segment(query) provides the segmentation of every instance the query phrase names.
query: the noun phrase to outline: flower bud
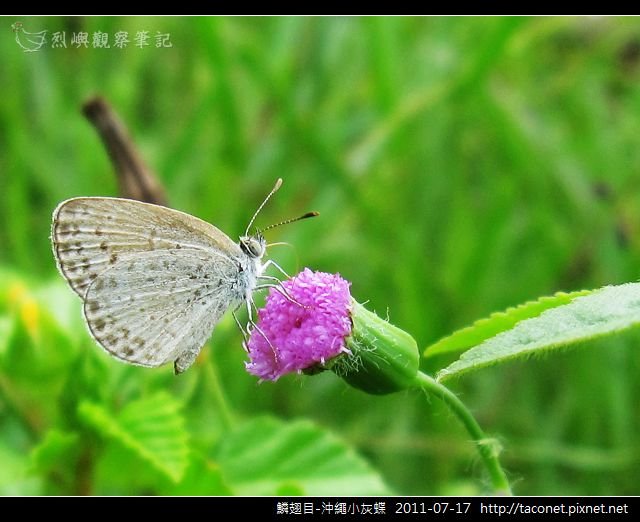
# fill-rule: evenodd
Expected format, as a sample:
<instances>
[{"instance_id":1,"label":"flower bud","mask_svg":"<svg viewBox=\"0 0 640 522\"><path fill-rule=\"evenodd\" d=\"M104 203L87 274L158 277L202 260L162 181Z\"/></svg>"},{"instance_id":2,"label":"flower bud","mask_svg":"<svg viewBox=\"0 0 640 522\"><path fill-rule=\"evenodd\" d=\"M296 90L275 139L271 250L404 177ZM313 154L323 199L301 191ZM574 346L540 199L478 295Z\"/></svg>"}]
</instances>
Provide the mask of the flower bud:
<instances>
[{"instance_id":1,"label":"flower bud","mask_svg":"<svg viewBox=\"0 0 640 522\"><path fill-rule=\"evenodd\" d=\"M350 353L334 359L331 369L351 385L372 394L386 394L408 388L414 383L419 367L419 351L415 340L407 333L386 321L356 302L352 300L351 317L353 328L346 340L346 346Z\"/></svg>"}]
</instances>

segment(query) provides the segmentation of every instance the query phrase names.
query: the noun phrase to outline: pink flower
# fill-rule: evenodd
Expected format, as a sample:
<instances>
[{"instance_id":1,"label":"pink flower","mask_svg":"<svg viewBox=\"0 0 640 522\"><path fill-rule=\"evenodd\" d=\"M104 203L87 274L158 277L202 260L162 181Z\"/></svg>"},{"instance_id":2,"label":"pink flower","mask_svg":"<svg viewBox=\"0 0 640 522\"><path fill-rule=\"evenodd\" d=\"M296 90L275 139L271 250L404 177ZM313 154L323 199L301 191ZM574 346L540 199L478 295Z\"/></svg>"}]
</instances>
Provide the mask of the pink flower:
<instances>
[{"instance_id":1,"label":"pink flower","mask_svg":"<svg viewBox=\"0 0 640 522\"><path fill-rule=\"evenodd\" d=\"M307 268L295 277L281 284L292 299L285 297L281 291L271 288L264 307L258 311L258 328L253 329L247 346L250 361L246 363L247 371L263 380L276 380L287 373L298 372L325 362L344 352L348 352L345 341L352 329L350 314L351 308L350 283L339 276L320 272L314 272Z\"/></svg>"}]
</instances>

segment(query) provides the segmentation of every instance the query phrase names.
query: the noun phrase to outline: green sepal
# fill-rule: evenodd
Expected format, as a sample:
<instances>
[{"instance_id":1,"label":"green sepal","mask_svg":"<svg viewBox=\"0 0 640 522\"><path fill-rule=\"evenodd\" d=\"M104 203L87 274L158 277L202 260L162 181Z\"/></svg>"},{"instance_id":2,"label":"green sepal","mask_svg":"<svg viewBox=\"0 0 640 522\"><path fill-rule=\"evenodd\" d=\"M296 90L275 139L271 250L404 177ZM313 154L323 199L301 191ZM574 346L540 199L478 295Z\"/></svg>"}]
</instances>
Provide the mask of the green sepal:
<instances>
[{"instance_id":1,"label":"green sepal","mask_svg":"<svg viewBox=\"0 0 640 522\"><path fill-rule=\"evenodd\" d=\"M346 353L336 358L327 366L352 386L371 394L387 394L406 389L414 385L419 366L419 353L416 341L407 333L386 321L356 302L352 300L351 317L353 328L346 340L346 346L350 353Z\"/></svg>"}]
</instances>

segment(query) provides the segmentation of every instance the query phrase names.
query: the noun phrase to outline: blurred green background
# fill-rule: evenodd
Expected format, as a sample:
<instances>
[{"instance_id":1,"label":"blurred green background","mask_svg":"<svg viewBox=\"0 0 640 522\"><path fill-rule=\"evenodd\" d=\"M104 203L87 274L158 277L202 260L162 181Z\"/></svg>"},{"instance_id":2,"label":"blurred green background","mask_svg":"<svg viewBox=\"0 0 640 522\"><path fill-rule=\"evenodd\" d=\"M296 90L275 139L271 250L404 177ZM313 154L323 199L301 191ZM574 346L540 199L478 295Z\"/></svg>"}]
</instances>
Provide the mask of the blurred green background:
<instances>
[{"instance_id":1,"label":"blurred green background","mask_svg":"<svg viewBox=\"0 0 640 522\"><path fill-rule=\"evenodd\" d=\"M79 111L90 95L103 94L127 124L147 163L159 174L172 206L203 218L236 238L277 177L284 177L284 186L258 219L262 226L315 209L322 217L270 232L267 240L293 244L269 252L291 274L305 267L341 274L352 282L353 296L413 335L421 348L489 313L542 295L637 280L640 268L640 20L615 18L2 18L0 55L0 494L323 493L475 494L486 490L484 472L463 428L438 400L411 391L377 398L351 388L331 373L259 384L245 372L241 336L230 317L225 317L195 367L176 379L170 367L153 370L126 366L110 358L92 342L81 320L81 304L57 274L49 242L51 212L60 201L78 195L118 195L114 172L97 134ZM472 410L487 433L497 436L505 448L501 458L517 494L615 495L640 493L640 371L639 336L633 332L561 353L473 373L450 385ZM276 426L273 445L297 439L306 428L325 434L345 451L338 461L356 460L372 485L327 469L322 490L278 464L283 458L251 438ZM20 19L27 31L65 31L67 47L26 53L17 44L10 25ZM70 37L79 31L110 33L111 49L75 48ZM150 47L115 49L112 36L119 30L151 33ZM164 421L142 428L134 423L157 410ZM154 34L169 33L172 48L156 48ZM450 361L429 359L422 369L433 373ZM270 476L266 490L252 481L257 476ZM313 454L309 461L322 464L324 456Z\"/></svg>"}]
</instances>

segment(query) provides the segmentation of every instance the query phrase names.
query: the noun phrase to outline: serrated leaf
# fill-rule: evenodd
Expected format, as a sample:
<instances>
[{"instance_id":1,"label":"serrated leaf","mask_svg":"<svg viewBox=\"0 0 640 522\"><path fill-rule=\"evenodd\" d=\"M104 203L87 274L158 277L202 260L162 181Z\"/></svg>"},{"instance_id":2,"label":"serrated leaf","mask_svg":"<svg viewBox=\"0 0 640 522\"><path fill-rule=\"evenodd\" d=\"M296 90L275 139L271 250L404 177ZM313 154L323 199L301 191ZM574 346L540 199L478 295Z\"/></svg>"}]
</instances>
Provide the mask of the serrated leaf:
<instances>
[{"instance_id":1,"label":"serrated leaf","mask_svg":"<svg viewBox=\"0 0 640 522\"><path fill-rule=\"evenodd\" d=\"M308 421L282 422L272 418L260 418L244 424L226 437L217 455L219 463L227 482L236 494L253 495L273 495L285 490L307 495L379 495L391 493L380 476L366 461L344 442L329 432Z\"/></svg>"},{"instance_id":2,"label":"serrated leaf","mask_svg":"<svg viewBox=\"0 0 640 522\"><path fill-rule=\"evenodd\" d=\"M431 357L444 354L463 351L511 328L520 321L536 317L548 309L568 304L575 298L590 294L591 290L583 290L569 293L559 292L551 296L547 296L513 307L501 312L495 312L488 317L475 321L471 326L463 328L427 347L424 353L425 357Z\"/></svg>"},{"instance_id":3,"label":"serrated leaf","mask_svg":"<svg viewBox=\"0 0 640 522\"><path fill-rule=\"evenodd\" d=\"M169 487L160 489L160 494L173 495L185 495L194 496L201 495L205 496L220 495L230 495L233 493L225 483L223 475L219 465L208 460L202 456L197 454L192 454L189 465L182 480L178 484L174 484Z\"/></svg>"},{"instance_id":4,"label":"serrated leaf","mask_svg":"<svg viewBox=\"0 0 640 522\"><path fill-rule=\"evenodd\" d=\"M460 375L466 372L513 359L543 352L616 332L640 325L640 283L629 283L618 286L608 286L577 298L568 304L547 310L537 317L519 322L511 329L501 333L462 354L460 358L438 374L438 380L446 380Z\"/></svg>"},{"instance_id":5,"label":"serrated leaf","mask_svg":"<svg viewBox=\"0 0 640 522\"><path fill-rule=\"evenodd\" d=\"M65 432L55 429L48 431L44 438L31 452L30 456L32 469L36 472L41 473L47 473L62 463L66 469L72 468L72 463L77 458L79 435L73 432Z\"/></svg>"},{"instance_id":6,"label":"serrated leaf","mask_svg":"<svg viewBox=\"0 0 640 522\"><path fill-rule=\"evenodd\" d=\"M79 405L79 414L82 419L104 437L119 442L174 482L180 482L188 464L188 437L183 416L180 412L180 403L166 393L160 392L152 396L134 401L125 406L119 414L115 415L102 405L86 401Z\"/></svg>"}]
</instances>

